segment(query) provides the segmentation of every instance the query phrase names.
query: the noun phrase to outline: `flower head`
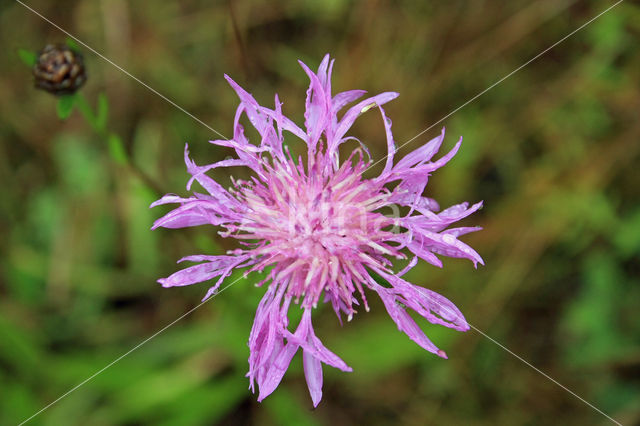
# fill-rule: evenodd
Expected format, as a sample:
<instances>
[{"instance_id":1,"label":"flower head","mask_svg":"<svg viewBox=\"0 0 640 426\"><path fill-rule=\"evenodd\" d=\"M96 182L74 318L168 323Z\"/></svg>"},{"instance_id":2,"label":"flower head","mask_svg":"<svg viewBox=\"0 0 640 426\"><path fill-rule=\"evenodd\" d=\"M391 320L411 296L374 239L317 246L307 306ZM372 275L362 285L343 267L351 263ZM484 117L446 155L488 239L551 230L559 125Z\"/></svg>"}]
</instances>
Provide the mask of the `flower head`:
<instances>
[{"instance_id":1,"label":"flower head","mask_svg":"<svg viewBox=\"0 0 640 426\"><path fill-rule=\"evenodd\" d=\"M237 239L241 247L222 255L200 255L184 257L181 261L199 262L158 281L165 287L180 286L217 279L203 299L210 298L235 268L247 268L246 273L268 270L266 279L259 283L268 287L257 309L254 325L249 336L249 377L252 389L257 381L260 401L276 389L297 350L302 349L305 377L315 407L322 398L322 363L346 371L352 370L345 362L326 348L313 331L311 312L321 302L330 302L339 319L343 313L350 320L360 304L368 311L366 289L377 293L400 330L425 349L445 359L447 355L431 342L406 311L408 307L433 323L464 331L469 327L460 311L446 298L425 288L416 286L401 278L420 258L441 268L443 264L436 254L470 259L475 264L483 262L480 256L457 237L481 228L449 226L479 209L481 204L459 204L441 211L435 201L422 195L430 173L446 164L458 151L461 141L448 153L433 161L444 139L444 128L440 135L394 164L395 145L389 121L381 105L397 97L397 93L387 92L359 101L338 118L339 111L363 96L365 91L353 90L331 95L331 73L334 62L326 55L316 74L300 61L311 82L306 96L305 127L301 128L283 114L277 94L273 110L262 106L230 78L224 76L240 98L232 140L214 140L212 144L234 148L238 157L203 166L196 165L185 150L185 160L190 177L187 190L195 180L209 193L183 198L169 193L151 206L177 202L178 207L154 223L154 227L177 228L200 225L213 225L221 228L220 235ZM362 174L373 163L365 157L366 147L355 149L342 164L339 159L340 145L354 138L347 133L358 116L370 109L378 109L384 123L388 153L383 171L376 178L366 179ZM233 180L233 187L227 190L205 174L213 168L246 166L254 173L250 180ZM294 159L284 141L285 131L306 143L307 159ZM250 143L240 122L244 114L259 134L259 144ZM288 310L292 301L300 305L304 312L298 325L289 327ZM406 252L413 257L402 271L394 274L392 260L406 258ZM383 286L371 276L373 272L388 282ZM397 213L392 218L382 213L386 207Z\"/></svg>"},{"instance_id":2,"label":"flower head","mask_svg":"<svg viewBox=\"0 0 640 426\"><path fill-rule=\"evenodd\" d=\"M87 76L82 55L78 52L65 45L47 45L40 52L32 70L35 80L35 87L47 91L57 96L74 94L86 81Z\"/></svg>"}]
</instances>

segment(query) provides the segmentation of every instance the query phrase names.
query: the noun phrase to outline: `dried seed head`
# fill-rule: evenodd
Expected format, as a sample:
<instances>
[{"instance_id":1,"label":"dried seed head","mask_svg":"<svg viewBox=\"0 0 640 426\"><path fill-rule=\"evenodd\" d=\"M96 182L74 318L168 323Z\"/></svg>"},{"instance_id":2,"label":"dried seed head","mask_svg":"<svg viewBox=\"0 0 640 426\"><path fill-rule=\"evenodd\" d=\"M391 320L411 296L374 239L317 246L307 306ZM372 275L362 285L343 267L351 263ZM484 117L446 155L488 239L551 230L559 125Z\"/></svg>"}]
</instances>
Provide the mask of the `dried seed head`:
<instances>
[{"instance_id":1,"label":"dried seed head","mask_svg":"<svg viewBox=\"0 0 640 426\"><path fill-rule=\"evenodd\" d=\"M33 68L33 74L35 78L35 87L49 92L57 96L74 93L77 90L84 84L87 78L81 53L75 51L64 45L47 45L40 53L37 61Z\"/></svg>"}]
</instances>

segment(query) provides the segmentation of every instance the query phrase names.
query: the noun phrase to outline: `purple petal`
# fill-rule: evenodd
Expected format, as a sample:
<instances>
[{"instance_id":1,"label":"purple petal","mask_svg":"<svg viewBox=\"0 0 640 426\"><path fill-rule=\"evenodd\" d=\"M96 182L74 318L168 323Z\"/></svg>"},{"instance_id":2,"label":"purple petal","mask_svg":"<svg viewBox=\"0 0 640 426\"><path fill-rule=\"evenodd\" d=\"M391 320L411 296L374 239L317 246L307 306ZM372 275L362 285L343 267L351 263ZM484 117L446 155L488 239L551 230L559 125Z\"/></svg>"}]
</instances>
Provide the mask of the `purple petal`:
<instances>
[{"instance_id":1,"label":"purple petal","mask_svg":"<svg viewBox=\"0 0 640 426\"><path fill-rule=\"evenodd\" d=\"M260 106L257 102L251 95L238 85L235 81L225 74L224 77L236 92L244 107L247 115L251 123L258 131L262 135L266 128L270 126L270 124L266 116L261 113Z\"/></svg>"},{"instance_id":2,"label":"purple petal","mask_svg":"<svg viewBox=\"0 0 640 426\"><path fill-rule=\"evenodd\" d=\"M395 145L391 129L392 124L390 119L386 115L384 110L382 106L378 105L382 118L385 130L387 143L387 150L388 152L384 169L379 176L386 176L391 170L393 165L393 161L396 148Z\"/></svg>"},{"instance_id":3,"label":"purple petal","mask_svg":"<svg viewBox=\"0 0 640 426\"><path fill-rule=\"evenodd\" d=\"M330 87L331 83L330 79L331 75L331 70L329 65L330 63L332 68L334 60L330 60L330 55L326 54L321 62L318 69L317 76L325 92L329 95L331 92Z\"/></svg>"},{"instance_id":4,"label":"purple petal","mask_svg":"<svg viewBox=\"0 0 640 426\"><path fill-rule=\"evenodd\" d=\"M205 281L218 276L224 273L225 269L232 268L240 264L250 256L215 256L210 262L192 266L176 272L168 277L157 280L164 287L183 286Z\"/></svg>"},{"instance_id":5,"label":"purple petal","mask_svg":"<svg viewBox=\"0 0 640 426\"><path fill-rule=\"evenodd\" d=\"M336 116L338 112L348 104L358 99L368 92L364 90L350 90L348 91L342 92L335 95L332 100L332 115Z\"/></svg>"},{"instance_id":6,"label":"purple petal","mask_svg":"<svg viewBox=\"0 0 640 426\"><path fill-rule=\"evenodd\" d=\"M416 298L422 306L426 308L440 317L428 314L428 310L424 315L430 322L463 331L469 330L469 326L460 310L448 299L441 295L428 289L414 286L413 287L421 297Z\"/></svg>"},{"instance_id":7,"label":"purple petal","mask_svg":"<svg viewBox=\"0 0 640 426\"><path fill-rule=\"evenodd\" d=\"M406 244L407 248L413 253L417 256L431 264L437 267L442 268L443 264L441 260L422 245L417 242L413 241L408 244Z\"/></svg>"},{"instance_id":8,"label":"purple petal","mask_svg":"<svg viewBox=\"0 0 640 426\"><path fill-rule=\"evenodd\" d=\"M292 359L299 347L298 345L291 343L287 343L284 347L278 354L275 359L271 364L268 369L263 380L258 384L259 388L259 392L258 401L260 402L269 395L277 388L289 366Z\"/></svg>"},{"instance_id":9,"label":"purple petal","mask_svg":"<svg viewBox=\"0 0 640 426\"><path fill-rule=\"evenodd\" d=\"M480 201L469 208L467 202L463 203L449 207L438 214L438 217L442 220L450 224L458 221L468 216L482 208L484 202Z\"/></svg>"},{"instance_id":10,"label":"purple petal","mask_svg":"<svg viewBox=\"0 0 640 426\"><path fill-rule=\"evenodd\" d=\"M327 97L324 91L323 85L316 75L301 61L299 61L301 66L310 79L310 85L307 91L307 96L305 106L305 125L307 132L307 141L310 151L315 153L315 147L325 127L328 111L328 106Z\"/></svg>"},{"instance_id":11,"label":"purple petal","mask_svg":"<svg viewBox=\"0 0 640 426\"><path fill-rule=\"evenodd\" d=\"M238 201L234 198L219 184L202 172L201 171L204 167L197 166L189 157L188 145L185 145L184 155L184 159L187 166L187 170L209 194L218 199L226 200L230 204L238 204ZM186 189L189 190L190 186Z\"/></svg>"},{"instance_id":12,"label":"purple petal","mask_svg":"<svg viewBox=\"0 0 640 426\"><path fill-rule=\"evenodd\" d=\"M327 149L327 155L332 154L340 144L343 137L353 124L357 117L375 106L380 106L394 99L400 95L395 92L385 92L378 95L365 99L349 109L338 123L334 136Z\"/></svg>"},{"instance_id":13,"label":"purple petal","mask_svg":"<svg viewBox=\"0 0 640 426\"><path fill-rule=\"evenodd\" d=\"M283 129L293 134L302 140L306 140L307 136L305 132L291 120L283 115L280 115L275 111L265 107L260 107L260 111L272 118Z\"/></svg>"},{"instance_id":14,"label":"purple petal","mask_svg":"<svg viewBox=\"0 0 640 426\"><path fill-rule=\"evenodd\" d=\"M374 287L374 289L380 296L390 316L398 326L398 329L408 335L410 339L426 350L446 359L446 354L435 346L428 338L406 311L406 310L396 303L396 299L392 292L380 286Z\"/></svg>"},{"instance_id":15,"label":"purple petal","mask_svg":"<svg viewBox=\"0 0 640 426\"><path fill-rule=\"evenodd\" d=\"M396 170L407 169L419 164L429 161L439 149L444 139L445 133L445 128L443 127L441 134L437 137L432 139L428 143L406 155L398 162L394 168Z\"/></svg>"},{"instance_id":16,"label":"purple petal","mask_svg":"<svg viewBox=\"0 0 640 426\"><path fill-rule=\"evenodd\" d=\"M402 303L409 307L432 323L441 325L461 331L465 331L469 330L469 326L460 310L450 301L442 295L425 288L414 285L401 278L396 275L387 274L382 271L382 276L389 281L395 291L402 299Z\"/></svg>"},{"instance_id":17,"label":"purple petal","mask_svg":"<svg viewBox=\"0 0 640 426\"><path fill-rule=\"evenodd\" d=\"M349 373L353 370L346 363L335 354L326 348L315 335L311 322L311 309L306 309L302 317L301 321L295 334L292 334L286 330L284 332L288 340L294 342L303 348L316 358L325 363L333 367Z\"/></svg>"},{"instance_id":18,"label":"purple petal","mask_svg":"<svg viewBox=\"0 0 640 426\"><path fill-rule=\"evenodd\" d=\"M417 256L414 256L410 261L408 265L396 274L396 276L400 277L407 273L409 271L418 264L418 260Z\"/></svg>"},{"instance_id":19,"label":"purple petal","mask_svg":"<svg viewBox=\"0 0 640 426\"><path fill-rule=\"evenodd\" d=\"M482 230L482 227L457 227L459 228L455 228L447 229L441 232L443 234L450 234L456 237L481 230Z\"/></svg>"},{"instance_id":20,"label":"purple petal","mask_svg":"<svg viewBox=\"0 0 640 426\"><path fill-rule=\"evenodd\" d=\"M257 309L248 344L250 349L249 366L250 366L249 375L251 381L269 368L269 364L274 360L276 355L284 348L282 335L279 329L281 326L278 321L279 306L282 298L283 287L277 291L277 286L271 285L261 300Z\"/></svg>"},{"instance_id":21,"label":"purple petal","mask_svg":"<svg viewBox=\"0 0 640 426\"><path fill-rule=\"evenodd\" d=\"M420 234L424 239L424 246L433 252L451 257L466 258L472 261L477 268L477 262L484 266L484 261L476 251L466 244L460 241L453 234L441 234L425 231Z\"/></svg>"},{"instance_id":22,"label":"purple petal","mask_svg":"<svg viewBox=\"0 0 640 426\"><path fill-rule=\"evenodd\" d=\"M440 232L453 223L458 221L470 215L482 207L482 202L474 204L470 209L467 202L449 208L437 214L430 211L418 208L417 210L422 214L402 218L402 224L409 229L414 230L427 230L433 232ZM462 235L463 234L457 234L453 236ZM455 233L451 232L452 236Z\"/></svg>"},{"instance_id":23,"label":"purple petal","mask_svg":"<svg viewBox=\"0 0 640 426\"><path fill-rule=\"evenodd\" d=\"M215 204L209 201L198 200L185 203L184 205L173 210L153 223L152 229L156 229L159 227L169 228L173 229L178 228L196 226L207 224L219 225L227 222L227 220L221 218Z\"/></svg>"},{"instance_id":24,"label":"purple petal","mask_svg":"<svg viewBox=\"0 0 640 426\"><path fill-rule=\"evenodd\" d=\"M308 351L304 350L303 353L303 362L305 377L314 407L317 407L322 397L322 392L323 378L322 365L321 361L316 358Z\"/></svg>"},{"instance_id":25,"label":"purple petal","mask_svg":"<svg viewBox=\"0 0 640 426\"><path fill-rule=\"evenodd\" d=\"M402 181L398 186L389 200L389 202L405 206L412 206L414 209L429 210L436 213L440 208L437 202L433 199L421 196L421 194L424 190L425 185L417 186L413 186L409 187L405 182L407 181Z\"/></svg>"},{"instance_id":26,"label":"purple petal","mask_svg":"<svg viewBox=\"0 0 640 426\"><path fill-rule=\"evenodd\" d=\"M186 198L181 197L175 194L166 194L161 198L150 205L150 209L151 208L161 205L175 203L184 203L196 200L194 197Z\"/></svg>"},{"instance_id":27,"label":"purple petal","mask_svg":"<svg viewBox=\"0 0 640 426\"><path fill-rule=\"evenodd\" d=\"M424 165L416 167L416 169L423 173L427 172L428 173L436 170L442 167L450 161L457 153L461 145L462 141L462 136L456 144L452 150L438 160L434 162L428 163Z\"/></svg>"}]
</instances>

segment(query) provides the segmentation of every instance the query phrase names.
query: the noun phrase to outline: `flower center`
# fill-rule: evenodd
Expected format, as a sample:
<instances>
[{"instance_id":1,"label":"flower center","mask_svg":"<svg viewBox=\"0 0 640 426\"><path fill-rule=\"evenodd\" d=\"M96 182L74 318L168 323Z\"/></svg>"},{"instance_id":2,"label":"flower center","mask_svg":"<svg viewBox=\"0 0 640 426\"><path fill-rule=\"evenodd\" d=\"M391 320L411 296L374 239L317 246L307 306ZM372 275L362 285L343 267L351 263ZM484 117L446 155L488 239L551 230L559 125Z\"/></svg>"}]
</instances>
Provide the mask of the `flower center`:
<instances>
[{"instance_id":1,"label":"flower center","mask_svg":"<svg viewBox=\"0 0 640 426\"><path fill-rule=\"evenodd\" d=\"M288 294L298 297L304 296L304 305L315 304L324 289L339 295L347 306L351 306L353 289L360 287L363 268L369 266L384 268L384 255L399 255L394 249L384 243L391 233L383 230L394 222L375 210L386 204L389 193L375 182L362 179L362 172L367 168L363 161L354 164L345 162L340 169L324 176L312 168L309 174L291 164L278 164L265 175L265 182L259 181L236 183L237 196L243 200L249 209L242 223L236 229L235 238L254 240L257 247L250 252L263 258L252 270L262 270L265 266L273 265L272 275L275 282L287 283Z\"/></svg>"}]
</instances>

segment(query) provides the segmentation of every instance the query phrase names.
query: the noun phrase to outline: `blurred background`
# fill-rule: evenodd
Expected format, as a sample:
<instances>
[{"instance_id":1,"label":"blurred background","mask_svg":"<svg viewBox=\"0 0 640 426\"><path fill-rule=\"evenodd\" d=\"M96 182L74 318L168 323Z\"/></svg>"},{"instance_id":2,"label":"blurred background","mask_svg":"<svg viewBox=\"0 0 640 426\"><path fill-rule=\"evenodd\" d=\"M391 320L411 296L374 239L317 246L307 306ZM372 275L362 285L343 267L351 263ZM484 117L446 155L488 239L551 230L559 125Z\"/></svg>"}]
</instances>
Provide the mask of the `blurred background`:
<instances>
[{"instance_id":1,"label":"blurred background","mask_svg":"<svg viewBox=\"0 0 640 426\"><path fill-rule=\"evenodd\" d=\"M640 424L640 126L639 57L640 6L626 1L399 151L399 157L448 128L444 150L465 136L459 155L431 178L427 192L443 205L484 200L485 208L463 223L486 228L465 238L484 258L487 266L474 270L470 262L446 258L442 270L421 262L406 278L443 294L461 308L469 322L624 424ZM150 225L169 209L147 207L165 191L185 195L184 142L200 165L222 159L231 152L207 143L217 135L82 46L89 79L80 91L91 108L100 105L101 124L97 126L75 109L62 121L56 97L34 88L30 68L21 61L20 50L37 51L49 43L64 43L67 36L16 2L0 3L0 181L0 423L16 425L199 303L207 284L163 290L155 280L177 270L176 259L195 253L216 254L235 246L210 227L150 231ZM316 68L325 52L335 56L333 91L359 88L374 94L391 89L402 95L386 107L397 142L402 144L606 8L612 1L323 1L64 1L30 0L28 4L226 136L230 136L237 99L222 77L226 72L269 107L277 91L287 114L301 124L307 80L296 59ZM419 321L428 336L450 355L445 361L422 350L398 330L374 296L371 310L341 327L330 308L315 311L318 336L355 370L350 375L325 367L324 399L313 411L298 354L278 390L261 404L247 389L247 342L255 309L264 289L255 289L251 278L239 282L30 421L33 425L179 425L258 424L273 425L608 424L607 419L476 332L461 333ZM360 119L352 132L369 146L374 159L384 158L386 147L380 116L373 111ZM213 177L225 180L224 170Z\"/></svg>"}]
</instances>

